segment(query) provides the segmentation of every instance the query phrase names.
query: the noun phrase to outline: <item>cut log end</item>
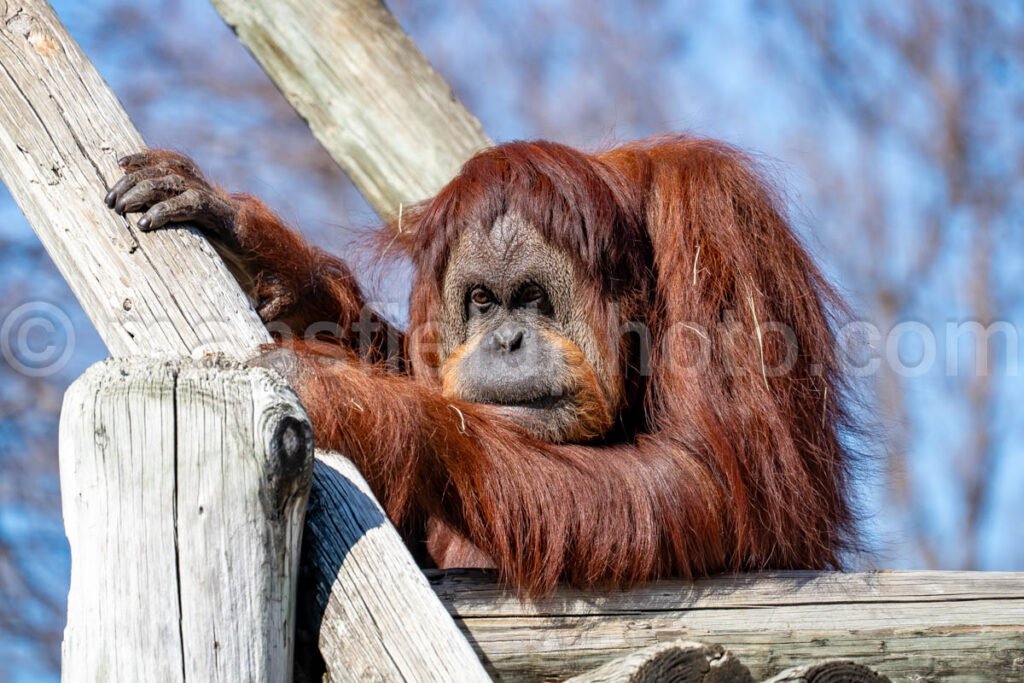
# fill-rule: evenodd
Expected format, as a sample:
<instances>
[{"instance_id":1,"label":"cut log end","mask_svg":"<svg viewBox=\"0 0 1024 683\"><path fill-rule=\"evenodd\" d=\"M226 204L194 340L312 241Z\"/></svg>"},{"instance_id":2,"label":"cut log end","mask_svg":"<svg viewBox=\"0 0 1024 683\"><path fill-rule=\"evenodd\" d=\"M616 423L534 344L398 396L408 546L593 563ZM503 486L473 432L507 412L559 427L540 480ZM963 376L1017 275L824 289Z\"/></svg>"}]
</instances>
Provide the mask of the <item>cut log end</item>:
<instances>
[{"instance_id":1,"label":"cut log end","mask_svg":"<svg viewBox=\"0 0 1024 683\"><path fill-rule=\"evenodd\" d=\"M890 679L874 671L867 666L850 661L840 660L832 660L788 669L765 681L765 683L888 683Z\"/></svg>"},{"instance_id":2,"label":"cut log end","mask_svg":"<svg viewBox=\"0 0 1024 683\"><path fill-rule=\"evenodd\" d=\"M678 641L652 646L613 660L590 672L568 679L566 683L662 683L666 681L678 681L690 683L751 683L753 680L748 669L720 646L684 641Z\"/></svg>"}]
</instances>

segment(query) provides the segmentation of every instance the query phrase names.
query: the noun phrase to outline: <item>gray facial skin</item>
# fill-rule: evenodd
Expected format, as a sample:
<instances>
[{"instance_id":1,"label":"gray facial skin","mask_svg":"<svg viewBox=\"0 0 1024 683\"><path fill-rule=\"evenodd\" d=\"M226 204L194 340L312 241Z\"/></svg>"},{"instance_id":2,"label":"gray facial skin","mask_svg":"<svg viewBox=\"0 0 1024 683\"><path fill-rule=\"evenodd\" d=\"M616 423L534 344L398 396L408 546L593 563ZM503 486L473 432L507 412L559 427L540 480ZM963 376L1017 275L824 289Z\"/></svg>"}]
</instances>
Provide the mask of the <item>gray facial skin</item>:
<instances>
[{"instance_id":1,"label":"gray facial skin","mask_svg":"<svg viewBox=\"0 0 1024 683\"><path fill-rule=\"evenodd\" d=\"M540 437L557 442L571 432L577 413L572 387L572 373L561 338L576 344L595 371L605 396L609 397L607 372L597 350L595 333L579 303L581 282L570 256L546 242L536 229L513 216L500 219L490 230L466 231L451 256L443 284L442 351L444 359L458 349L458 380L450 385L452 398L502 406L505 414Z\"/></svg>"}]
</instances>

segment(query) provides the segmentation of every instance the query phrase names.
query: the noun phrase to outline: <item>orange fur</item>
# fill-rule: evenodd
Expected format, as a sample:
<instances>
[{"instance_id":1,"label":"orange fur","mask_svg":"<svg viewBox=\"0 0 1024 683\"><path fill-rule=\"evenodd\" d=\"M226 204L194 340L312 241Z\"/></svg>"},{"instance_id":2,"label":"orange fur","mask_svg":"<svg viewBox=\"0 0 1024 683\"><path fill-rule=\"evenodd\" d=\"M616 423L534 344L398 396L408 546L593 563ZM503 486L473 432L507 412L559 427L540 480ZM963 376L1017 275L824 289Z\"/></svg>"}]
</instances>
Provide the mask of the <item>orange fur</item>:
<instances>
[{"instance_id":1,"label":"orange fur","mask_svg":"<svg viewBox=\"0 0 1024 683\"><path fill-rule=\"evenodd\" d=\"M575 397L576 418L575 429L565 440L579 442L586 442L604 435L610 430L614 420L609 400L605 396L594 370L579 347L569 339L549 332L541 332L545 337L561 351L569 370L565 379L568 383L569 393Z\"/></svg>"},{"instance_id":2,"label":"orange fur","mask_svg":"<svg viewBox=\"0 0 1024 683\"><path fill-rule=\"evenodd\" d=\"M481 152L432 201L404 210L402 234L383 237L407 250L416 270L404 356L386 368L381 337L357 346L345 334L365 303L344 264L304 245L252 199L245 218L266 237L253 261L257 278L272 273L303 293L288 321L297 327L318 320L339 321L340 340L285 342L298 353L301 369L296 386L313 422L318 443L351 456L411 544L422 541L430 528L439 563L480 561L473 548L495 565L503 578L527 593L545 592L561 580L580 586L624 586L666 575L692 577L725 570L835 567L856 538L847 490L852 457L843 436L852 427L834 336L834 322L846 309L792 233L780 201L744 154L714 141L677 137L632 144L595 156L550 143L512 143ZM505 211L515 211L575 258L589 286L579 305L591 318L594 329L618 329L623 322L641 323L651 334L647 371L638 373L635 349L620 339L607 339L601 356L613 359L622 397L613 416L623 435L603 429L607 417L597 388L586 401L597 442L550 444L532 438L490 406L453 401L442 394L447 373L422 360L438 340L430 326L440 309L440 285L451 248L467 225L488 226ZM595 385L582 362L577 380L584 390ZM768 332L776 322L793 330L792 338ZM786 372L770 372L788 358L794 359Z\"/></svg>"},{"instance_id":3,"label":"orange fur","mask_svg":"<svg viewBox=\"0 0 1024 683\"><path fill-rule=\"evenodd\" d=\"M452 397L461 395L459 370L462 360L473 351L480 341L480 337L473 337L468 341L456 347L445 360L440 370L441 388L442 395L446 397Z\"/></svg>"}]
</instances>

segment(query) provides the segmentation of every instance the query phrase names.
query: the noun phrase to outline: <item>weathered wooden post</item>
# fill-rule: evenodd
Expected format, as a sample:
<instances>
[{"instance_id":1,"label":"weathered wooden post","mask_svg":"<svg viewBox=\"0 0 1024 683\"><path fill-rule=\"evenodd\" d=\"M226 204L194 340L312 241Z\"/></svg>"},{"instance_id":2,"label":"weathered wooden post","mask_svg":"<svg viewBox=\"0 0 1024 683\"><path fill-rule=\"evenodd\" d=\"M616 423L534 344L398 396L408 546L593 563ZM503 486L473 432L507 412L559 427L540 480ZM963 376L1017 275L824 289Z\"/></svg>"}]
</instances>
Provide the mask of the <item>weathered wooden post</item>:
<instances>
[{"instance_id":1,"label":"weathered wooden post","mask_svg":"<svg viewBox=\"0 0 1024 683\"><path fill-rule=\"evenodd\" d=\"M113 360L93 367L66 392L60 432L60 466L65 526L74 561L62 660L65 681L290 681L295 617L295 585L304 512L313 471L312 427L293 393L275 372L215 359L199 361Z\"/></svg>"}]
</instances>

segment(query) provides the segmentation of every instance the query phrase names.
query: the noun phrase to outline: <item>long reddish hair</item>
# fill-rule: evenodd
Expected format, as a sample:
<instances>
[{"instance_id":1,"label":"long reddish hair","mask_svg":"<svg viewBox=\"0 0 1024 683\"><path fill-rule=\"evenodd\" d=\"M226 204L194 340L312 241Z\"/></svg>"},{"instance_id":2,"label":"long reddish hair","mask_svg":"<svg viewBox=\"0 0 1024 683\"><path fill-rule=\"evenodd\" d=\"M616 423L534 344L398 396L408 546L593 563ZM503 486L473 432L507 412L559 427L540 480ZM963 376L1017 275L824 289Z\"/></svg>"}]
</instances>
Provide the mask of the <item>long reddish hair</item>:
<instances>
[{"instance_id":1,"label":"long reddish hair","mask_svg":"<svg viewBox=\"0 0 1024 683\"><path fill-rule=\"evenodd\" d=\"M321 443L343 451L357 462L395 520L410 533L428 518L451 536L443 567L484 555L505 578L526 591L545 591L558 581L623 585L664 575L696 576L716 571L770 568L836 568L857 537L848 488L854 456L846 440L854 426L835 333L848 310L790 228L783 202L752 158L722 143L687 137L670 137L634 143L595 156L549 142L513 142L480 152L439 194L385 227L384 243L400 243L415 265L407 359L413 379L377 370L373 364L317 363L304 347L307 366L299 387ZM581 305L600 330L638 322L649 335L638 358L635 343L616 361L629 365L619 421L630 427L588 444L549 444L530 437L488 407L443 399L420 347L437 343L429 328L439 312L443 276L456 241L472 226L486 228L513 211L571 256L588 287Z\"/></svg>"}]
</instances>

